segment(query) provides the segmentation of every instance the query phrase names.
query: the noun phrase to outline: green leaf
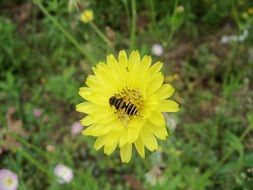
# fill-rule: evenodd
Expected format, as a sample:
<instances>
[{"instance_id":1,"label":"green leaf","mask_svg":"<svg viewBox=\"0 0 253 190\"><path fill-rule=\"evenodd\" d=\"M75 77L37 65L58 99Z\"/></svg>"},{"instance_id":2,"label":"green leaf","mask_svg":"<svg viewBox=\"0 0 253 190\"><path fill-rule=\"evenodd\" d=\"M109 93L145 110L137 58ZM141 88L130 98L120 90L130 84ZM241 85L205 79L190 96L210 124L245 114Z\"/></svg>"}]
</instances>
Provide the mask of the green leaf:
<instances>
[{"instance_id":1,"label":"green leaf","mask_svg":"<svg viewBox=\"0 0 253 190\"><path fill-rule=\"evenodd\" d=\"M232 149L236 151L240 154L240 160L243 156L244 151L243 146L241 142L239 137L230 132L227 132L225 137L227 142Z\"/></svg>"}]
</instances>

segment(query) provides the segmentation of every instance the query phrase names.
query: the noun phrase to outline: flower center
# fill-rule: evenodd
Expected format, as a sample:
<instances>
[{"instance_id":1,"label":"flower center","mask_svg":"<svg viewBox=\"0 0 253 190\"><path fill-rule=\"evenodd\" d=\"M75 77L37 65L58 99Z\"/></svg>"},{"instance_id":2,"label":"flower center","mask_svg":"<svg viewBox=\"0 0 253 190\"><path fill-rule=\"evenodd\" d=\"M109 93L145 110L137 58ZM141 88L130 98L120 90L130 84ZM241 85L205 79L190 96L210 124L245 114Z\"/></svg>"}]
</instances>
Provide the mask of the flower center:
<instances>
[{"instance_id":1,"label":"flower center","mask_svg":"<svg viewBox=\"0 0 253 190\"><path fill-rule=\"evenodd\" d=\"M13 184L13 179L8 177L8 178L5 179L5 183L7 187L11 187Z\"/></svg>"},{"instance_id":2,"label":"flower center","mask_svg":"<svg viewBox=\"0 0 253 190\"><path fill-rule=\"evenodd\" d=\"M117 114L119 119L121 119L121 121L128 121L132 117L140 116L140 110L142 109L143 103L143 97L139 90L137 89L132 89L126 86L126 87L119 92L120 93L115 93L114 96L110 97L109 102L110 106L115 108L115 114Z\"/></svg>"}]
</instances>

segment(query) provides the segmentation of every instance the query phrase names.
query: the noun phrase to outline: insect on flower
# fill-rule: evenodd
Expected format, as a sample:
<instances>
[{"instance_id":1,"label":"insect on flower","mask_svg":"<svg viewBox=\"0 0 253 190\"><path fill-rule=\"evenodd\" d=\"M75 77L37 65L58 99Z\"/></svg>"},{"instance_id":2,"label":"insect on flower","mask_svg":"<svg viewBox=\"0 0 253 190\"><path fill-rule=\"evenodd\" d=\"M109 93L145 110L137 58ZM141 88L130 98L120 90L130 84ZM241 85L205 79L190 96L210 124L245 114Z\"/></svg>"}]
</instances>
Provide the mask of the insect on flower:
<instances>
[{"instance_id":1,"label":"insect on flower","mask_svg":"<svg viewBox=\"0 0 253 190\"><path fill-rule=\"evenodd\" d=\"M89 76L86 81L87 87L81 87L79 93L87 101L77 105L76 110L88 114L81 120L81 124L87 127L83 132L84 135L93 136L97 138L94 147L97 150L104 147L104 153L108 155L112 153L119 146L122 163L130 161L132 153L132 146L134 145L141 158L145 158L145 147L152 152L158 148L157 138L165 140L168 135L164 118L162 112L176 112L179 110L178 105L175 101L168 100L173 94L175 90L170 84L163 84L164 78L161 72L162 63L158 62L152 65L152 60L150 56L144 56L142 60L138 51L133 51L128 59L125 51L120 51L117 61L113 55L108 55L106 63L102 61L93 68L94 74Z\"/></svg>"},{"instance_id":2,"label":"insect on flower","mask_svg":"<svg viewBox=\"0 0 253 190\"><path fill-rule=\"evenodd\" d=\"M128 98L128 97L124 95L126 93L124 89L123 91L125 93L121 96L122 95L117 95L116 97L116 94L109 99L109 103L110 105L115 107L117 111L122 111L129 116L132 116L137 114L138 113L139 105L137 102L133 102L135 101Z\"/></svg>"}]
</instances>

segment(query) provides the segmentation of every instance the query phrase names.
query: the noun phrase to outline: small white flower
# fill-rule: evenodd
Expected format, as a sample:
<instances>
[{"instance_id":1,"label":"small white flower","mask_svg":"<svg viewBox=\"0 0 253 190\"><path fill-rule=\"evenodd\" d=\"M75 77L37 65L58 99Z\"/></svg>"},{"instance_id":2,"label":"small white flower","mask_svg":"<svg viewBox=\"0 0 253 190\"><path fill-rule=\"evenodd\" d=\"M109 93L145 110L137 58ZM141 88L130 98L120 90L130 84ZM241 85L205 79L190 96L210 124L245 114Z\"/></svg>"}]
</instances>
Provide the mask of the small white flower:
<instances>
[{"instance_id":1,"label":"small white flower","mask_svg":"<svg viewBox=\"0 0 253 190\"><path fill-rule=\"evenodd\" d=\"M157 56L161 56L162 55L164 50L163 51L163 47L159 44L154 44L152 47L152 53Z\"/></svg>"},{"instance_id":2,"label":"small white flower","mask_svg":"<svg viewBox=\"0 0 253 190\"><path fill-rule=\"evenodd\" d=\"M242 42L247 38L249 34L248 29L245 29L241 35L232 35L226 36L226 35L221 38L220 42L224 44L226 44L230 42L235 42L239 41L237 42Z\"/></svg>"},{"instance_id":3,"label":"small white flower","mask_svg":"<svg viewBox=\"0 0 253 190\"><path fill-rule=\"evenodd\" d=\"M36 108L34 109L33 110L33 115L37 118L41 117L42 113L40 109Z\"/></svg>"},{"instance_id":4,"label":"small white flower","mask_svg":"<svg viewBox=\"0 0 253 190\"><path fill-rule=\"evenodd\" d=\"M71 134L74 136L80 133L83 129L83 126L79 123L81 122L76 122L72 124L71 129Z\"/></svg>"},{"instance_id":5,"label":"small white flower","mask_svg":"<svg viewBox=\"0 0 253 190\"><path fill-rule=\"evenodd\" d=\"M238 36L238 39L241 43L243 41L248 37L249 33L247 29L245 29L242 34Z\"/></svg>"},{"instance_id":6,"label":"small white flower","mask_svg":"<svg viewBox=\"0 0 253 190\"><path fill-rule=\"evenodd\" d=\"M223 36L220 41L221 43L226 44L229 42L229 36Z\"/></svg>"},{"instance_id":7,"label":"small white flower","mask_svg":"<svg viewBox=\"0 0 253 190\"><path fill-rule=\"evenodd\" d=\"M58 182L61 184L66 183L70 183L72 181L73 177L73 173L72 169L62 164L58 164L54 169L54 173L58 178Z\"/></svg>"},{"instance_id":8,"label":"small white flower","mask_svg":"<svg viewBox=\"0 0 253 190\"><path fill-rule=\"evenodd\" d=\"M0 169L0 190L16 190L18 186L18 178L16 174L9 170L5 169Z\"/></svg>"}]
</instances>

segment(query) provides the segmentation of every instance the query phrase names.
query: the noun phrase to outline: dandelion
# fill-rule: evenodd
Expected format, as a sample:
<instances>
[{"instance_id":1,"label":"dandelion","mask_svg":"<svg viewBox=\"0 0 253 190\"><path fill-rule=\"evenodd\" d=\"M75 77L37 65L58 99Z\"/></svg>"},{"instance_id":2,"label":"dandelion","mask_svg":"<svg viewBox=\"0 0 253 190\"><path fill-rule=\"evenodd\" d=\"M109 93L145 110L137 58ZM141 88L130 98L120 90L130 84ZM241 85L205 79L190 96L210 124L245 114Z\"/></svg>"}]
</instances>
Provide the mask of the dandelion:
<instances>
[{"instance_id":1,"label":"dandelion","mask_svg":"<svg viewBox=\"0 0 253 190\"><path fill-rule=\"evenodd\" d=\"M18 178L16 174L11 171L7 169L0 169L0 190L16 190L18 186Z\"/></svg>"},{"instance_id":2,"label":"dandelion","mask_svg":"<svg viewBox=\"0 0 253 190\"><path fill-rule=\"evenodd\" d=\"M152 47L152 53L157 56L161 56L163 52L163 47L159 44L154 44Z\"/></svg>"},{"instance_id":3,"label":"dandelion","mask_svg":"<svg viewBox=\"0 0 253 190\"><path fill-rule=\"evenodd\" d=\"M83 129L83 126L79 123L81 122L76 122L72 124L71 129L71 134L74 136L80 133Z\"/></svg>"},{"instance_id":4,"label":"dandelion","mask_svg":"<svg viewBox=\"0 0 253 190\"><path fill-rule=\"evenodd\" d=\"M81 14L80 18L82 22L87 23L91 22L91 20L92 22L94 18L93 11L89 9L85 10L81 13Z\"/></svg>"},{"instance_id":5,"label":"dandelion","mask_svg":"<svg viewBox=\"0 0 253 190\"><path fill-rule=\"evenodd\" d=\"M70 183L72 181L73 177L73 173L72 169L62 164L58 164L54 169L54 173L58 178L58 182L61 184L66 183Z\"/></svg>"},{"instance_id":6,"label":"dandelion","mask_svg":"<svg viewBox=\"0 0 253 190\"><path fill-rule=\"evenodd\" d=\"M164 77L160 71L162 67L161 61L151 65L152 60L150 56L145 56L141 59L138 51L133 51L130 55L129 60L124 50L120 52L117 61L113 55L107 55L107 63L101 62L93 69L94 75L88 76L86 83L87 87L80 87L79 95L88 101L78 104L75 110L88 114L85 118L81 120L81 125L88 126L82 133L86 135L97 137L94 147L97 150L104 147L104 153L109 155L119 146L121 158L122 162L129 162L132 154L132 146L134 145L141 158L145 158L145 147L152 152L158 148L157 138L165 140L168 135L164 118L162 112L177 112L179 109L177 103L171 100L166 100L172 96L175 90L170 84L163 84Z\"/></svg>"}]
</instances>

